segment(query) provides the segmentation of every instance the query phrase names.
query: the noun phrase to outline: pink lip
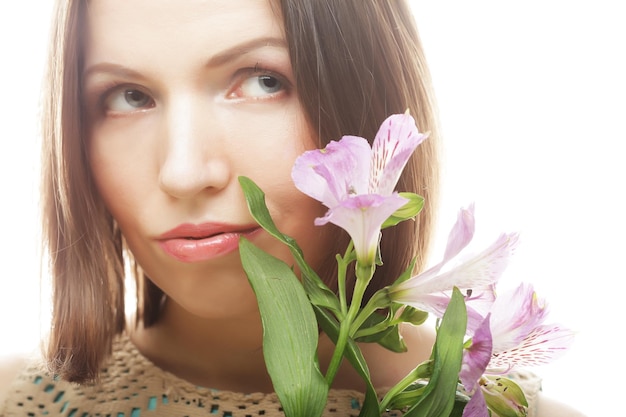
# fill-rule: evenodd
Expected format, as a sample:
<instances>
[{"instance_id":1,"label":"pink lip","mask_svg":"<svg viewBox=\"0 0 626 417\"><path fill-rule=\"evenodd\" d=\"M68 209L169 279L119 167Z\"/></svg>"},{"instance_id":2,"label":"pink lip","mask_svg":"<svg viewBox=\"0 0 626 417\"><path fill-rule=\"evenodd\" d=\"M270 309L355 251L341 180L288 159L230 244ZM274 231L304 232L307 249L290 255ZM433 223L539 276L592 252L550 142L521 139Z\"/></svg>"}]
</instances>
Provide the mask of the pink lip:
<instances>
[{"instance_id":1,"label":"pink lip","mask_svg":"<svg viewBox=\"0 0 626 417\"><path fill-rule=\"evenodd\" d=\"M229 253L237 249L240 237L244 236L249 238L261 230L258 225L234 225L210 223L202 224L183 224L161 235L157 239L160 246L167 254L180 261L190 263L206 261Z\"/></svg>"}]
</instances>

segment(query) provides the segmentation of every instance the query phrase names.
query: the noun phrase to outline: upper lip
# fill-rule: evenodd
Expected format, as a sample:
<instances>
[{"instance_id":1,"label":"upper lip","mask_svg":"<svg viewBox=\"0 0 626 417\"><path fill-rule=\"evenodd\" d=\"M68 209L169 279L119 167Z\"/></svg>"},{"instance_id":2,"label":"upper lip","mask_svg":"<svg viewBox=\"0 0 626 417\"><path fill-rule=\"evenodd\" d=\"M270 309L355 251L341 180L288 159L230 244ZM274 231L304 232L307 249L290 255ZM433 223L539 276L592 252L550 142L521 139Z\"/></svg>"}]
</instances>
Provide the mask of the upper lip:
<instances>
[{"instance_id":1,"label":"upper lip","mask_svg":"<svg viewBox=\"0 0 626 417\"><path fill-rule=\"evenodd\" d=\"M191 238L196 239L205 238L224 233L243 233L251 231L259 227L257 224L237 225L218 223L204 223L200 224L184 223L158 236L159 240L175 239L179 238Z\"/></svg>"}]
</instances>

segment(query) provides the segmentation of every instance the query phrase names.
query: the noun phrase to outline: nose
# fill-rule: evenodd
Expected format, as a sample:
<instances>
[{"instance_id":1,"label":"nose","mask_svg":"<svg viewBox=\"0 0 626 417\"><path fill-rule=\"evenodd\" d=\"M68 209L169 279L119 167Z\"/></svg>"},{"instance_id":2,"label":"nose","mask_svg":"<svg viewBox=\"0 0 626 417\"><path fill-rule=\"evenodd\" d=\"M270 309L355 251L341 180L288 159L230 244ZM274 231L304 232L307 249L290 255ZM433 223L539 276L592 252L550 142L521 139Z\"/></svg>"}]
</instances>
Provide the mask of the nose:
<instances>
[{"instance_id":1,"label":"nose","mask_svg":"<svg viewBox=\"0 0 626 417\"><path fill-rule=\"evenodd\" d=\"M230 178L230 169L226 151L221 140L224 136L220 134L221 129L216 117L211 117L210 109L204 109L189 96L175 101L167 108L163 123L163 144L159 175L159 184L162 190L173 197L181 199L191 198L201 192L216 191L225 188Z\"/></svg>"}]
</instances>

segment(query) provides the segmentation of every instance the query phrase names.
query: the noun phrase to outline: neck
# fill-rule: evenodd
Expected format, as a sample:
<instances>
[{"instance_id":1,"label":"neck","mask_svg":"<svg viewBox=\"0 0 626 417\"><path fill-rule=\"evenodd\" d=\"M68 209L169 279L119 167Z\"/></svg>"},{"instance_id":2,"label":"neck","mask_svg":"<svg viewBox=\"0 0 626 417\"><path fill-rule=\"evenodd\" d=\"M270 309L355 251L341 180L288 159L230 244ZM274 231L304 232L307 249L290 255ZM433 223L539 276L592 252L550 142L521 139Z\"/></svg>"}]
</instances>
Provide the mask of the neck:
<instances>
[{"instance_id":1,"label":"neck","mask_svg":"<svg viewBox=\"0 0 626 417\"><path fill-rule=\"evenodd\" d=\"M173 302L168 301L158 322L146 329L139 325L130 337L142 354L163 369L197 385L211 388L241 392L272 392L271 383L265 367L262 349L262 328L260 316L257 310L242 313L236 316L209 318L200 317L189 313Z\"/></svg>"},{"instance_id":2,"label":"neck","mask_svg":"<svg viewBox=\"0 0 626 417\"><path fill-rule=\"evenodd\" d=\"M143 328L141 324L132 332L131 338L141 353L161 368L187 381L200 386L222 390L247 393L259 392L268 393L273 391L272 384L266 369L262 349L262 326L258 309L234 316L210 318L199 317L189 313L170 301L166 306L159 321L149 328ZM333 385L334 388L355 389L361 390L364 388L359 377L345 359ZM325 371L335 346L323 333L320 338L318 350L321 368ZM365 347L365 356L379 356L381 347ZM393 363L392 358L385 354L383 362ZM382 380L380 386L387 386L387 380Z\"/></svg>"}]
</instances>

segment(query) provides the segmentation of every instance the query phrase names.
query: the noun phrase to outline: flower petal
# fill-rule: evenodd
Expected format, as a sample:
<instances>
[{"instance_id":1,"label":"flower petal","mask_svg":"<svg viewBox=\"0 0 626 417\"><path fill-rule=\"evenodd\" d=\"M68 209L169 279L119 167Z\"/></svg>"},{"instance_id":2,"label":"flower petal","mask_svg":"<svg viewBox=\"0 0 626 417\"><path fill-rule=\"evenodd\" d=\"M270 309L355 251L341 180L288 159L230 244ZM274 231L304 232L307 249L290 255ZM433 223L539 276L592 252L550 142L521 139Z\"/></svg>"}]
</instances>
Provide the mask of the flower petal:
<instances>
[{"instance_id":1,"label":"flower petal","mask_svg":"<svg viewBox=\"0 0 626 417\"><path fill-rule=\"evenodd\" d=\"M473 237L474 231L474 207L473 204L466 208L462 208L459 212L456 222L449 233L446 250L443 259L437 264L431 267L418 276L415 280L420 282L432 280L447 263L469 244ZM453 284L446 289L452 288ZM456 285L460 288L463 286Z\"/></svg>"},{"instance_id":2,"label":"flower petal","mask_svg":"<svg viewBox=\"0 0 626 417\"><path fill-rule=\"evenodd\" d=\"M455 286L461 289L488 288L498 281L508 264L509 259L518 243L518 234L502 234L495 242L486 249L444 272L438 274L431 269L400 284L398 290L408 289L419 285L422 292L431 293L448 291Z\"/></svg>"},{"instance_id":3,"label":"flower petal","mask_svg":"<svg viewBox=\"0 0 626 417\"><path fill-rule=\"evenodd\" d=\"M442 293L436 294L432 294L421 292L418 287L405 290L395 291L389 294L390 299L394 302L410 306L420 310L428 312L440 318L442 317L450 301L450 295Z\"/></svg>"},{"instance_id":4,"label":"flower petal","mask_svg":"<svg viewBox=\"0 0 626 417\"><path fill-rule=\"evenodd\" d=\"M469 244L473 237L475 228L474 204L471 204L469 207L460 209L457 218L456 222L449 234L443 261L444 263L453 258L463 249Z\"/></svg>"},{"instance_id":5,"label":"flower petal","mask_svg":"<svg viewBox=\"0 0 626 417\"><path fill-rule=\"evenodd\" d=\"M322 150L313 150L304 152L295 162L292 171L292 179L295 185L300 191L321 202L329 208L336 206L344 199L353 194L367 192L368 177L370 169L371 151L369 144L365 139L353 136L345 136L338 142L332 141Z\"/></svg>"},{"instance_id":6,"label":"flower petal","mask_svg":"<svg viewBox=\"0 0 626 417\"><path fill-rule=\"evenodd\" d=\"M496 300L496 284L495 284L484 287L475 287L470 289L466 289L467 294L465 300L467 306L471 306L475 310L484 318L491 310L495 300Z\"/></svg>"},{"instance_id":7,"label":"flower petal","mask_svg":"<svg viewBox=\"0 0 626 417\"><path fill-rule=\"evenodd\" d=\"M320 225L330 222L347 231L353 241L357 258L363 265L371 264L374 260L378 244L381 227L384 221L409 200L395 193L388 196L384 196L372 194L359 195L345 199L338 205L330 209L323 218L316 219L315 224Z\"/></svg>"},{"instance_id":8,"label":"flower petal","mask_svg":"<svg viewBox=\"0 0 626 417\"><path fill-rule=\"evenodd\" d=\"M542 325L533 330L519 345L509 350L497 352L494 348L494 353L489 365L489 370L506 369L510 369L514 367L531 367L549 363L563 355L573 342L574 334L572 330L555 325ZM494 337L494 344L496 340Z\"/></svg>"},{"instance_id":9,"label":"flower petal","mask_svg":"<svg viewBox=\"0 0 626 417\"><path fill-rule=\"evenodd\" d=\"M538 326L543 323L547 315L547 307L543 299L539 298L534 291L533 286L527 283L522 283L514 290L506 292L499 296L492 307L492 332L496 342L495 351L501 351L510 349L516 346L534 329Z\"/></svg>"},{"instance_id":10,"label":"flower petal","mask_svg":"<svg viewBox=\"0 0 626 417\"><path fill-rule=\"evenodd\" d=\"M484 396L482 390L478 389L472 396L469 401L466 405L463 411L462 417L488 417L490 416Z\"/></svg>"},{"instance_id":11,"label":"flower petal","mask_svg":"<svg viewBox=\"0 0 626 417\"><path fill-rule=\"evenodd\" d=\"M388 195L392 193L407 162L411 155L417 147L428 135L419 133L414 118L406 113L390 116L383 122L374 140L372 148L373 161L371 169L369 192L384 195Z\"/></svg>"},{"instance_id":12,"label":"flower petal","mask_svg":"<svg viewBox=\"0 0 626 417\"><path fill-rule=\"evenodd\" d=\"M488 314L477 329L472 339L471 345L468 349L464 350L462 367L459 376L461 382L467 391L471 393L474 389L480 377L482 376L490 361L492 353L492 340L490 328L490 317Z\"/></svg>"},{"instance_id":13,"label":"flower petal","mask_svg":"<svg viewBox=\"0 0 626 417\"><path fill-rule=\"evenodd\" d=\"M495 297L494 284L498 281L506 266L510 257L518 242L518 234L503 234L487 249L445 272L437 273L440 268L432 268L397 285L393 286L389 289L389 296L393 301L427 311L441 317L448 303L441 300L454 287L467 291L468 323L467 328L468 334L472 335L489 309Z\"/></svg>"}]
</instances>

